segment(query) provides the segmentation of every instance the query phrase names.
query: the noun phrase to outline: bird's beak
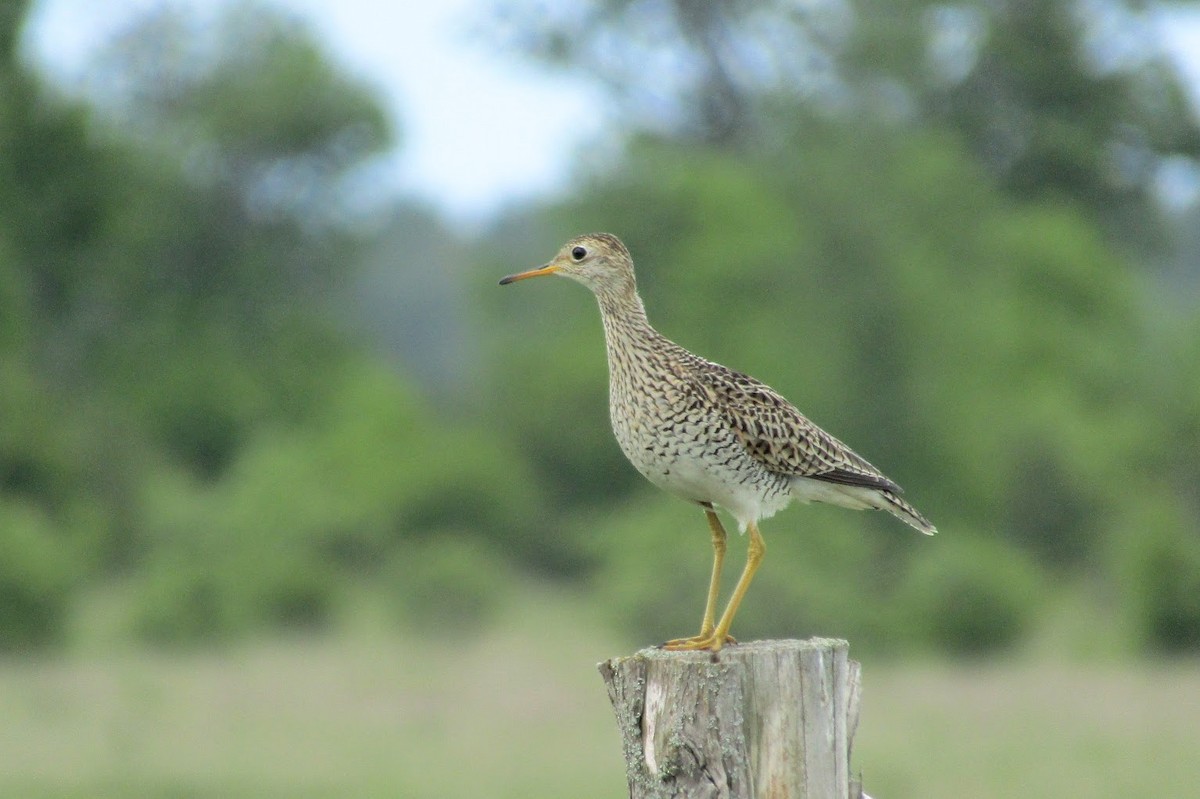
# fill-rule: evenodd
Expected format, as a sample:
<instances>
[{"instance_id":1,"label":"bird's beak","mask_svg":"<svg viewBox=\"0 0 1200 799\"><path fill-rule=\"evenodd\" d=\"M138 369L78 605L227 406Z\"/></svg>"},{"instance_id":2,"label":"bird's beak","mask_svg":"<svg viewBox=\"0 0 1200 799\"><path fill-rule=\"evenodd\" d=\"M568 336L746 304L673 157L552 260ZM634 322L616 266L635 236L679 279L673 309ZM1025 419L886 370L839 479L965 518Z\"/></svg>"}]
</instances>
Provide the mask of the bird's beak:
<instances>
[{"instance_id":1,"label":"bird's beak","mask_svg":"<svg viewBox=\"0 0 1200 799\"><path fill-rule=\"evenodd\" d=\"M527 271L507 276L499 281L499 285L507 285L511 283L529 278L537 277L552 274L558 271L560 267L552 264L549 264L542 267Z\"/></svg>"}]
</instances>

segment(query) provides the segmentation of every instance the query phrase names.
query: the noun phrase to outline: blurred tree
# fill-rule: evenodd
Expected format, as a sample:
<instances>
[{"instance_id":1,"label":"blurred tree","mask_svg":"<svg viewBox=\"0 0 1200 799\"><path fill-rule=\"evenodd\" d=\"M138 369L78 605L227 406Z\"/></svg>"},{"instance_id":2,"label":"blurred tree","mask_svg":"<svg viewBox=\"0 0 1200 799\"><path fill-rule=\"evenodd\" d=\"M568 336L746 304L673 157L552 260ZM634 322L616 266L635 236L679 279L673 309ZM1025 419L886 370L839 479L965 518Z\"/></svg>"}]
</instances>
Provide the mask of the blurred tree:
<instances>
[{"instance_id":1,"label":"blurred tree","mask_svg":"<svg viewBox=\"0 0 1200 799\"><path fill-rule=\"evenodd\" d=\"M11 650L60 642L84 557L97 551L96 545L109 531L96 491L104 472L79 460L77 446L83 441L90 404L56 390L60 364L69 348L58 331L68 293L66 276L103 220L100 184L108 175L105 159L88 154L84 113L50 99L18 60L17 45L27 3L11 2L0 11L0 206L6 210L0 217L0 419L0 506L4 519L4 567L0 572L0 649Z\"/></svg>"},{"instance_id":2,"label":"blurred tree","mask_svg":"<svg viewBox=\"0 0 1200 799\"><path fill-rule=\"evenodd\" d=\"M227 6L209 20L162 6L126 31L92 71L94 108L58 97L16 58L15 46L26 4L9 3L0 20L0 298L0 510L11 529L0 574L0 649L59 643L77 590L116 567L132 573L144 603L137 622L144 635L172 641L219 635L258 624L319 623L327 616L335 570L363 565L346 553L370 551L385 558L399 540L438 525L511 526L513 516L445 493L446 473L481 475L500 456L486 443L452 450L479 456L445 460L440 483L416 483L410 470L391 468L413 448L429 459L459 432L427 426L416 411L398 417L377 411L402 391L386 380L349 382L372 396L331 422L327 405L340 410L338 379L359 357L332 317L366 241L348 198L362 169L391 139L371 90L341 74L299 24L262 5ZM337 452L344 470L333 475L299 469L309 453L264 441L326 443L318 432L352 422L368 426L374 453ZM376 472L392 473L409 494L380 483ZM527 495L518 484L505 501L519 504ZM282 484L278 477L299 470L304 479ZM361 509L345 502L348 496L368 497ZM402 501L405 514L388 517L393 503ZM293 507L315 509L310 517L288 512Z\"/></svg>"},{"instance_id":3,"label":"blurred tree","mask_svg":"<svg viewBox=\"0 0 1200 799\"><path fill-rule=\"evenodd\" d=\"M145 639L167 642L205 641L267 626L326 624L347 577L384 568L418 588L393 592L415 607L464 573L443 560L417 558L429 536L454 536L474 568L505 556L537 561L539 538L522 527L537 490L519 461L491 431L448 421L379 360L364 355L340 315L352 304L356 266L380 247L355 200L373 156L390 143L392 134L369 88L339 72L302 25L268 6L242 3L205 14L159 5L118 37L90 72L91 107L58 98L11 55L0 69L0 203L0 413L0 515L12 528L0 570L0 650L62 642L75 595L88 581L116 577L129 587L131 627ZM500 581L483 575L462 604L446 603L448 614L476 618Z\"/></svg>"},{"instance_id":4,"label":"blurred tree","mask_svg":"<svg viewBox=\"0 0 1200 799\"><path fill-rule=\"evenodd\" d=\"M1156 190L1163 171L1184 162L1200 166L1200 124L1190 103L1182 74L1167 54L1153 9L1129 0L1007 0L1001 3L928 4L919 17L926 37L922 74L911 74L906 81L925 115L962 133L976 157L1007 190L1020 197L1073 200L1128 240L1152 246L1164 236ZM875 19L858 43L856 59L866 64L898 19Z\"/></svg>"},{"instance_id":5,"label":"blurred tree","mask_svg":"<svg viewBox=\"0 0 1200 799\"><path fill-rule=\"evenodd\" d=\"M326 371L332 387L321 410L304 425L261 430L219 479L200 484L185 474L166 472L147 481L144 498L153 555L137 577L136 629L144 638L168 642L206 640L269 625L320 625L330 620L339 575L376 576L401 584L387 587L419 606L435 604L437 591L449 592L443 612L463 619L440 618L438 623L470 622L499 588L493 576L501 547L522 560L536 562L539 554L523 533L524 521L536 512L528 478L516 453L506 451L483 430L457 427L439 419L383 364L351 359ZM456 567L434 551L440 547L472 559Z\"/></svg>"},{"instance_id":6,"label":"blurred tree","mask_svg":"<svg viewBox=\"0 0 1200 799\"><path fill-rule=\"evenodd\" d=\"M949 4L927 0L794 3L735 0L595 0L549 7L539 0L498 5L493 15L516 49L604 82L634 127L750 151L778 145L778 121L801 117L852 120L864 117L954 129L997 182L1018 197L1072 200L1122 235L1150 244L1162 236L1154 190L1164 169L1200 165L1200 128L1179 74L1163 48L1152 9L1131 0L967 0Z\"/></svg>"},{"instance_id":7,"label":"blurred tree","mask_svg":"<svg viewBox=\"0 0 1200 799\"><path fill-rule=\"evenodd\" d=\"M97 71L101 100L109 103L101 123L78 107L52 97L18 63L8 65L0 127L0 185L8 210L0 230L19 277L4 284L29 311L11 317L31 319L28 346L39 376L59 389L104 393L107 412L114 428L136 429L202 474L216 474L228 462L247 425L272 413L298 413L318 381L310 363L332 355L338 338L312 311L325 294L342 283L360 245L344 214L347 177L389 141L385 123L368 90L340 77L301 27L258 6L227 9L210 27L167 6L125 34Z\"/></svg>"},{"instance_id":8,"label":"blurred tree","mask_svg":"<svg viewBox=\"0 0 1200 799\"><path fill-rule=\"evenodd\" d=\"M152 12L115 40L94 74L110 140L135 136L142 146L133 179L122 182L130 196L111 226L100 259L111 267L100 274L92 294L104 294L113 315L124 315L127 333L120 341L100 337L102 380L150 423L150 432L178 459L200 475L215 477L230 463L251 424L281 414L295 419L322 396L314 363L341 357L339 337L318 315L325 296L344 287L362 245L346 214L348 177L390 141L387 126L370 90L340 75L300 24L260 5L226 6L211 20L167 5ZM158 362L158 371L139 370L137 363Z\"/></svg>"},{"instance_id":9,"label":"blurred tree","mask_svg":"<svg viewBox=\"0 0 1200 799\"><path fill-rule=\"evenodd\" d=\"M190 179L204 187L218 187L233 194L255 223L287 217L305 226L337 224L346 213L346 175L392 142L392 133L373 92L359 81L345 75L329 60L303 23L259 2L228 5L208 15L167 4L151 11L109 43L89 81L124 134L135 133L174 156ZM276 280L302 278L302 264Z\"/></svg>"},{"instance_id":10,"label":"blurred tree","mask_svg":"<svg viewBox=\"0 0 1200 799\"><path fill-rule=\"evenodd\" d=\"M774 0L765 4L740 0L668 0L588 0L567 5L527 0L494 5L491 17L510 45L560 68L571 69L605 84L630 122L640 128L730 147L745 143L760 132L766 106L775 92L826 110L846 100L835 61L849 34L854 14L846 3L820 2L801 5Z\"/></svg>"},{"instance_id":11,"label":"blurred tree","mask_svg":"<svg viewBox=\"0 0 1200 799\"><path fill-rule=\"evenodd\" d=\"M185 311L224 315L253 335L268 333L275 316L300 299L308 302L345 280L347 255L355 252L348 201L352 175L391 142L390 132L371 90L340 74L300 23L257 4L226 6L213 20L169 5L156 9L117 38L100 59L92 81L113 136L134 137L151 151L152 165L170 185L160 187L176 205L150 218L148 206L139 206L127 232L140 235L140 257L160 262L151 284L131 286L132 291L169 297Z\"/></svg>"}]
</instances>

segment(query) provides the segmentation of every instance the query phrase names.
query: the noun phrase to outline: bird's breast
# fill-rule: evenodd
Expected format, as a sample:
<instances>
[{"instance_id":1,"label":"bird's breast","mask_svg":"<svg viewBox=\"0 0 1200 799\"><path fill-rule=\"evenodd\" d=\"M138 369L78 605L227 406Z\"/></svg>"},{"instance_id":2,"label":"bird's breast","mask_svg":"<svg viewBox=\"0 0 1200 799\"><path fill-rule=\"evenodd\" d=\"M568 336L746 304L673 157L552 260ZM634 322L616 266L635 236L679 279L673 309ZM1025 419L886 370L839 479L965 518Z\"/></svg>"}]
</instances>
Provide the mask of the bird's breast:
<instances>
[{"instance_id":1,"label":"bird's breast","mask_svg":"<svg viewBox=\"0 0 1200 799\"><path fill-rule=\"evenodd\" d=\"M615 437L624 454L640 473L663 490L693 502L709 502L730 510L743 526L748 520L762 518L778 509L775 500L786 503L786 480L768 471L750 455L727 423L713 407L661 382L650 385L614 380L610 388L610 416Z\"/></svg>"}]
</instances>

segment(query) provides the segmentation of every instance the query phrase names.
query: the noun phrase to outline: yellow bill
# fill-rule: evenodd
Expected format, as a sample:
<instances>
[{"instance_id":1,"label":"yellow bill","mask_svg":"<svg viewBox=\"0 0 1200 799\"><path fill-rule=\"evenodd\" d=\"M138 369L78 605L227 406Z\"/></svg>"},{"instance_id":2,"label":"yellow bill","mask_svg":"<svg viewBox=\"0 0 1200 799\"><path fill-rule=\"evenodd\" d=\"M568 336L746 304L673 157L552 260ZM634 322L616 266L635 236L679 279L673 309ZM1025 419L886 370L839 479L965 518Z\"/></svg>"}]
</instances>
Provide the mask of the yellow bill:
<instances>
[{"instance_id":1,"label":"yellow bill","mask_svg":"<svg viewBox=\"0 0 1200 799\"><path fill-rule=\"evenodd\" d=\"M529 278L538 277L551 274L559 270L559 267L554 265L547 265L542 267L511 275L505 277L499 281L499 285L507 285L511 283Z\"/></svg>"}]
</instances>

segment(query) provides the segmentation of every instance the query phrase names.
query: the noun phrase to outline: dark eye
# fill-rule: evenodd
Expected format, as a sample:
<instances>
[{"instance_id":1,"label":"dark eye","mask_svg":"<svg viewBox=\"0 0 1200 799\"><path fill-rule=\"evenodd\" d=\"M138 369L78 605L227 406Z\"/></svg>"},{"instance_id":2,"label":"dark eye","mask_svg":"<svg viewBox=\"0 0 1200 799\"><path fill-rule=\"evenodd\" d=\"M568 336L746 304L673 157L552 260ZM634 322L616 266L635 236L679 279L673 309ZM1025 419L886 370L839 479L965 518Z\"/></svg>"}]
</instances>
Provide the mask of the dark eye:
<instances>
[{"instance_id":1,"label":"dark eye","mask_svg":"<svg viewBox=\"0 0 1200 799\"><path fill-rule=\"evenodd\" d=\"M587 249L581 246L577 246L572 249L571 254L574 261L581 261L587 254Z\"/></svg>"}]
</instances>

